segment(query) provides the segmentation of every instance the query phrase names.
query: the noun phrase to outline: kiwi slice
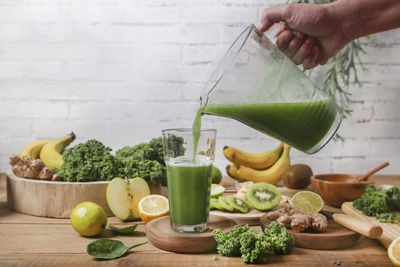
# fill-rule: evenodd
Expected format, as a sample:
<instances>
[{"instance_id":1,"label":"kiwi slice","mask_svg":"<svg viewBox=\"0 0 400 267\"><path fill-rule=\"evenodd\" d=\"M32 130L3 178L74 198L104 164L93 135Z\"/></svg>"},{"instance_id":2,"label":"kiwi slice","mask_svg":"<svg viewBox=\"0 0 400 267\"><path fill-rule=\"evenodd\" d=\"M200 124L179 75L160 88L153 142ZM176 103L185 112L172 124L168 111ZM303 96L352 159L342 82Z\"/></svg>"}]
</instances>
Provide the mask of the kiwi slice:
<instances>
[{"instance_id":1,"label":"kiwi slice","mask_svg":"<svg viewBox=\"0 0 400 267\"><path fill-rule=\"evenodd\" d=\"M222 209L227 211L234 212L234 207L230 205L226 198L227 197L221 196L218 199L218 203L222 208Z\"/></svg>"},{"instance_id":2,"label":"kiwi slice","mask_svg":"<svg viewBox=\"0 0 400 267\"><path fill-rule=\"evenodd\" d=\"M243 200L232 195L230 195L226 197L226 199L229 203L230 205L234 207L235 210L240 212L243 213L247 213L249 210L249 205Z\"/></svg>"},{"instance_id":3,"label":"kiwi slice","mask_svg":"<svg viewBox=\"0 0 400 267\"><path fill-rule=\"evenodd\" d=\"M263 211L270 210L277 206L280 202L281 196L279 189L275 186L264 182L259 182L261 183L256 183L251 186L248 190L246 196L249 203L257 209Z\"/></svg>"},{"instance_id":4,"label":"kiwi slice","mask_svg":"<svg viewBox=\"0 0 400 267\"><path fill-rule=\"evenodd\" d=\"M217 209L215 204L219 201L215 198L210 198L210 210L212 210Z\"/></svg>"}]
</instances>

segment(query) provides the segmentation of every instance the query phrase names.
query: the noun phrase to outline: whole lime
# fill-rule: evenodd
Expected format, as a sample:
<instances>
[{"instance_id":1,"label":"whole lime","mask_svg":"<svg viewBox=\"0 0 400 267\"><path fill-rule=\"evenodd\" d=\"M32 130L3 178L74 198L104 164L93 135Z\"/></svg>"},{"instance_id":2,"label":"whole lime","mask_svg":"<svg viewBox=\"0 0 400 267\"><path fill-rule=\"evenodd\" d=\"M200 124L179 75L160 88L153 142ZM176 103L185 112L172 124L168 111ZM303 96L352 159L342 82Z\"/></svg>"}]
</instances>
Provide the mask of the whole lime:
<instances>
[{"instance_id":1,"label":"whole lime","mask_svg":"<svg viewBox=\"0 0 400 267\"><path fill-rule=\"evenodd\" d=\"M99 234L103 232L107 225L107 216L103 208L97 204L92 202L82 202L75 207L72 212L70 217L72 226L80 235L85 236L94 236Z\"/></svg>"},{"instance_id":2,"label":"whole lime","mask_svg":"<svg viewBox=\"0 0 400 267\"><path fill-rule=\"evenodd\" d=\"M215 184L219 184L221 182L222 178L222 174L221 172L217 167L213 166L212 171L212 183Z\"/></svg>"}]
</instances>

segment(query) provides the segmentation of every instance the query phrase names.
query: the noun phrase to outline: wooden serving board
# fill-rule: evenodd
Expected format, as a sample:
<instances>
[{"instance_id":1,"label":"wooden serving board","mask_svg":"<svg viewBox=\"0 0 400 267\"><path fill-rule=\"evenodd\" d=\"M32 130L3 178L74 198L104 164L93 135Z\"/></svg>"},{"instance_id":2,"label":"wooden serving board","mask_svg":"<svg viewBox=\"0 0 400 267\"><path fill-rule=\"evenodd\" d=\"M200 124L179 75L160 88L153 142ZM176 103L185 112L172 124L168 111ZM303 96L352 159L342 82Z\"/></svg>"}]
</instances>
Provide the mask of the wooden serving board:
<instances>
[{"instance_id":1,"label":"wooden serving board","mask_svg":"<svg viewBox=\"0 0 400 267\"><path fill-rule=\"evenodd\" d=\"M171 229L170 222L170 217L166 216L155 219L146 224L146 235L149 241L155 246L161 249L174 252L187 253L200 253L212 251L216 249L217 244L214 238L213 229L219 228L223 230L224 232L231 231L236 224L235 222L224 217L212 215L210 213L209 224L209 230L202 233L178 233Z\"/></svg>"},{"instance_id":2,"label":"wooden serving board","mask_svg":"<svg viewBox=\"0 0 400 267\"><path fill-rule=\"evenodd\" d=\"M106 198L106 191L109 181L87 182L70 182L48 181L34 179L20 178L10 171L7 174L7 197L8 207L12 210L23 213L36 216L59 218L69 218L74 207L78 204L85 201L90 201L98 204L102 206L108 216L114 216L108 206ZM149 183L150 194L159 194L167 196L168 192L166 188L160 185L155 186Z\"/></svg>"},{"instance_id":3,"label":"wooden serving board","mask_svg":"<svg viewBox=\"0 0 400 267\"><path fill-rule=\"evenodd\" d=\"M288 229L288 232L294 236L295 242L295 246L303 248L327 250L332 249L340 249L350 247L356 245L363 237L363 236L342 226L331 220L328 220L328 230L325 232L297 232L291 229ZM264 231L271 221L266 218L266 216L260 217L261 227Z\"/></svg>"},{"instance_id":4,"label":"wooden serving board","mask_svg":"<svg viewBox=\"0 0 400 267\"><path fill-rule=\"evenodd\" d=\"M383 246L387 248L394 239L400 236L400 226L396 224L387 223L383 223L377 220L376 218L364 215L361 211L358 210L353 207L352 202L346 202L342 204L342 211L347 214L361 219L367 221L380 225L383 229L383 232L381 236L377 238Z\"/></svg>"},{"instance_id":5,"label":"wooden serving board","mask_svg":"<svg viewBox=\"0 0 400 267\"><path fill-rule=\"evenodd\" d=\"M11 172L7 172L7 199L8 207L12 210L26 214L44 217L63 218L69 218L74 207L81 202L88 201L94 202L103 207L108 216L114 216L108 206L106 199L106 190L108 183L107 181L91 182L59 182L22 178L17 176Z\"/></svg>"}]
</instances>

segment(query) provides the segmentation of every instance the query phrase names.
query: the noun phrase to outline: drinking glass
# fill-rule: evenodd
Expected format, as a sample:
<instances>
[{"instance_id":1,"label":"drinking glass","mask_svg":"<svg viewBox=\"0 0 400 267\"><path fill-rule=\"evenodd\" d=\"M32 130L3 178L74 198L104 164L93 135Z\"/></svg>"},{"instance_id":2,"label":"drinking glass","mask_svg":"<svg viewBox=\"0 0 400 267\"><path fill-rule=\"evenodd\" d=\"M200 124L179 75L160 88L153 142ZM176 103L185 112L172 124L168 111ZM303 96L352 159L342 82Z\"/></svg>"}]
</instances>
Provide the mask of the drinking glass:
<instances>
[{"instance_id":1,"label":"drinking glass","mask_svg":"<svg viewBox=\"0 0 400 267\"><path fill-rule=\"evenodd\" d=\"M191 128L181 128L179 129L167 129L162 131L163 139L163 145L165 160L167 171L167 180L168 194L170 213L170 222L172 229L178 232L186 232L190 233L207 231L208 227L210 192L212 180L211 174L213 161L215 155L216 129L204 129L194 133ZM197 140L196 135L198 138L198 143L194 142Z\"/></svg>"}]
</instances>

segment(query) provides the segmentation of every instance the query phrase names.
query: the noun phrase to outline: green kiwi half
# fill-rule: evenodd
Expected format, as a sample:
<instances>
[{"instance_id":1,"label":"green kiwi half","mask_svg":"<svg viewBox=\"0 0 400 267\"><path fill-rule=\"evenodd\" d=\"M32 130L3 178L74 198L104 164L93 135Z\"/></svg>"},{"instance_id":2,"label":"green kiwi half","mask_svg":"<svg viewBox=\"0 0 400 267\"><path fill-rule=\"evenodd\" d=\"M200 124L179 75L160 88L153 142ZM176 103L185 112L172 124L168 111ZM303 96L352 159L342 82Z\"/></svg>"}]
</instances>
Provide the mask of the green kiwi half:
<instances>
[{"instance_id":1,"label":"green kiwi half","mask_svg":"<svg viewBox=\"0 0 400 267\"><path fill-rule=\"evenodd\" d=\"M263 182L259 182L261 183L256 183L251 186L248 190L246 194L247 199L249 203L257 209L262 211L271 210L279 204L281 198L281 194L279 190L276 186Z\"/></svg>"},{"instance_id":2,"label":"green kiwi half","mask_svg":"<svg viewBox=\"0 0 400 267\"><path fill-rule=\"evenodd\" d=\"M232 195L230 195L226 197L226 199L229 203L235 210L240 212L243 213L247 213L249 210L249 206L246 201L243 200Z\"/></svg>"}]
</instances>

